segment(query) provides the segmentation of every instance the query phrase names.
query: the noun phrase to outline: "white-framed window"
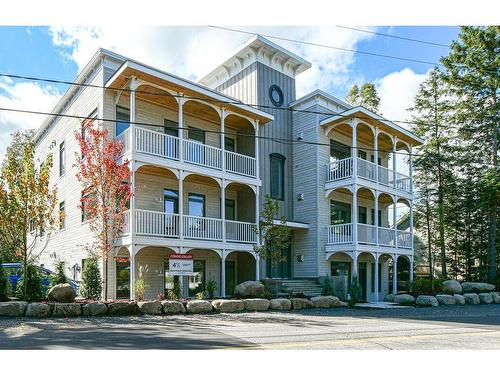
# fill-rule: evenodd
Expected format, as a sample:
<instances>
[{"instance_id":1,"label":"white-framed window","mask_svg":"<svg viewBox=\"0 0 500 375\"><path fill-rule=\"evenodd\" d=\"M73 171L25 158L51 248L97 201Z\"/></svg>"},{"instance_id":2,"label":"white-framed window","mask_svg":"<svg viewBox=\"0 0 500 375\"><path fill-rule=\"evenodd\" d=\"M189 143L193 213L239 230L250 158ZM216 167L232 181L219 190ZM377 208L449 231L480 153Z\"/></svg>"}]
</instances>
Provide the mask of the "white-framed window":
<instances>
[{"instance_id":1,"label":"white-framed window","mask_svg":"<svg viewBox=\"0 0 500 375\"><path fill-rule=\"evenodd\" d=\"M59 148L59 176L61 177L65 175L66 167L66 152L65 143L64 141L60 143Z\"/></svg>"}]
</instances>

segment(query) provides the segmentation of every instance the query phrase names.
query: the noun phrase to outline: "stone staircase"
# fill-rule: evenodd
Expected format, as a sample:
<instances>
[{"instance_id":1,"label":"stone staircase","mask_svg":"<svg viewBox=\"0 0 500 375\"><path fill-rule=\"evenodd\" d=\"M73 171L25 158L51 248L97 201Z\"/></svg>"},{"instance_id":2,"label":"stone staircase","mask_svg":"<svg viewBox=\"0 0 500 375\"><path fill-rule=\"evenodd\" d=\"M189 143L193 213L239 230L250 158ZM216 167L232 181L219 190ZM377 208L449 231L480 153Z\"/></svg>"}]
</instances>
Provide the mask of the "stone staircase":
<instances>
[{"instance_id":1,"label":"stone staircase","mask_svg":"<svg viewBox=\"0 0 500 375\"><path fill-rule=\"evenodd\" d=\"M312 278L310 279L298 279L282 280L280 281L281 287L281 291L286 293L291 294L301 293L309 297L320 296L323 289L317 279Z\"/></svg>"}]
</instances>

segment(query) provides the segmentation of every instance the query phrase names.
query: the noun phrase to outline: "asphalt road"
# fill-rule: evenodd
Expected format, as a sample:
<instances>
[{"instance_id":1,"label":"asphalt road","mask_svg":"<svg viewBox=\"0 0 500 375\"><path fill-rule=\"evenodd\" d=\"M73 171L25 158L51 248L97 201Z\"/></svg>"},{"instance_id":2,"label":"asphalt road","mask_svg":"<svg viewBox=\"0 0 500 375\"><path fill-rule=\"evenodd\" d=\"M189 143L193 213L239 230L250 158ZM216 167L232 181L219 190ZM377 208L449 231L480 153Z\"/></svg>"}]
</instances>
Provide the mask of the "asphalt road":
<instances>
[{"instance_id":1,"label":"asphalt road","mask_svg":"<svg viewBox=\"0 0 500 375\"><path fill-rule=\"evenodd\" d=\"M0 349L500 349L500 305L477 306L455 306L435 308L413 308L382 310L349 309L305 310L298 312L279 312L178 316L107 317L88 319L0 319Z\"/></svg>"}]
</instances>

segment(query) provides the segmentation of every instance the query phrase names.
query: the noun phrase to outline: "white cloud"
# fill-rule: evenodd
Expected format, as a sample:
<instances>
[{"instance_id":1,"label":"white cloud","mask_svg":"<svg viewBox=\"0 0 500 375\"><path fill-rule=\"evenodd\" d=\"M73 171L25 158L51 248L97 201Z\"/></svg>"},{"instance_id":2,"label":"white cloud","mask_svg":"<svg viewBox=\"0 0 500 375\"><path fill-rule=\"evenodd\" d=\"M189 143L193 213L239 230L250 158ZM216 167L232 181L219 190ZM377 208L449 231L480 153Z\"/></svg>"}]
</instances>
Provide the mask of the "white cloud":
<instances>
[{"instance_id":1,"label":"white cloud","mask_svg":"<svg viewBox=\"0 0 500 375\"><path fill-rule=\"evenodd\" d=\"M421 74L415 73L411 68L405 68L399 71L393 72L375 81L378 92L381 99L380 106L380 110L384 117L391 120L400 120L404 121L410 119L410 113L408 110L413 104L414 98L418 90L419 86L426 78L428 73ZM405 124L400 125L405 126Z\"/></svg>"},{"instance_id":2,"label":"white cloud","mask_svg":"<svg viewBox=\"0 0 500 375\"><path fill-rule=\"evenodd\" d=\"M46 112L50 112L61 96L58 90L52 86L47 86L43 87L35 83L19 82L17 83L9 79L0 79L0 107ZM4 157L6 149L10 141L10 135L17 131L38 128L45 118L45 116L5 111L0 111L0 163Z\"/></svg>"}]
</instances>

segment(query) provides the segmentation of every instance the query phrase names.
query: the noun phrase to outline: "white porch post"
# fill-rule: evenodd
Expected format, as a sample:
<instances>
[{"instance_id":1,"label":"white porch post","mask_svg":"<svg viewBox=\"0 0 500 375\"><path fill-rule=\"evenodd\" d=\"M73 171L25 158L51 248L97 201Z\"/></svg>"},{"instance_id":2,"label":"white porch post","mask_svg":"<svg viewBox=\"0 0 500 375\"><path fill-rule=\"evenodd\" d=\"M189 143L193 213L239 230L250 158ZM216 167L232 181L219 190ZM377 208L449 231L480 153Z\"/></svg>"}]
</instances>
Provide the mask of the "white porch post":
<instances>
[{"instance_id":1,"label":"white porch post","mask_svg":"<svg viewBox=\"0 0 500 375\"><path fill-rule=\"evenodd\" d=\"M357 231L358 213L357 192L357 186L355 183L353 187L352 210L351 217L352 227L352 234L353 244L356 245L357 243Z\"/></svg>"},{"instance_id":2,"label":"white porch post","mask_svg":"<svg viewBox=\"0 0 500 375\"><path fill-rule=\"evenodd\" d=\"M375 234L376 246L380 245L379 244L379 229L378 229L380 224L378 221L378 212L379 208L378 203L378 197L379 193L378 190L375 190L375 194L374 211L374 218Z\"/></svg>"},{"instance_id":3,"label":"white porch post","mask_svg":"<svg viewBox=\"0 0 500 375\"><path fill-rule=\"evenodd\" d=\"M259 199L260 187L256 185L255 188L255 223L257 232L256 239L257 245L260 245L260 208Z\"/></svg>"},{"instance_id":4,"label":"white porch post","mask_svg":"<svg viewBox=\"0 0 500 375\"><path fill-rule=\"evenodd\" d=\"M255 120L255 149L256 169L256 177L259 178L260 178L260 173L259 175L260 168L259 164L260 160L259 153L259 137L258 139L259 133L259 120ZM257 200L257 205L259 205L259 203Z\"/></svg>"},{"instance_id":5,"label":"white porch post","mask_svg":"<svg viewBox=\"0 0 500 375\"><path fill-rule=\"evenodd\" d=\"M182 239L184 238L184 200L183 185L184 171L180 170L179 172L178 189L178 196L179 202L178 206L179 218L179 238Z\"/></svg>"},{"instance_id":6,"label":"white porch post","mask_svg":"<svg viewBox=\"0 0 500 375\"><path fill-rule=\"evenodd\" d=\"M397 199L398 199L396 195L393 196L394 201L393 206L393 221L394 239L394 247L398 247L397 225Z\"/></svg>"},{"instance_id":7,"label":"white porch post","mask_svg":"<svg viewBox=\"0 0 500 375\"><path fill-rule=\"evenodd\" d=\"M375 253L375 258L374 277L374 290L375 302L378 302L379 300L379 257L379 253Z\"/></svg>"},{"instance_id":8,"label":"white porch post","mask_svg":"<svg viewBox=\"0 0 500 375\"><path fill-rule=\"evenodd\" d=\"M131 300L135 300L135 282L136 276L135 255L135 247L132 243L132 245L130 245L130 298Z\"/></svg>"},{"instance_id":9,"label":"white porch post","mask_svg":"<svg viewBox=\"0 0 500 375\"><path fill-rule=\"evenodd\" d=\"M222 230L222 238L223 242L226 242L226 227L225 208L225 180L223 177L222 181L221 194L221 210Z\"/></svg>"},{"instance_id":10,"label":"white porch post","mask_svg":"<svg viewBox=\"0 0 500 375\"><path fill-rule=\"evenodd\" d=\"M410 246L412 250L413 248L413 241L414 231L413 224L414 218L413 205L413 201L410 201L410 209L409 207L410 213L409 221L410 233Z\"/></svg>"},{"instance_id":11,"label":"white porch post","mask_svg":"<svg viewBox=\"0 0 500 375\"><path fill-rule=\"evenodd\" d=\"M412 256L410 256L410 268L409 277L410 285L414 284L413 283L414 273L413 267L414 269L414 257Z\"/></svg>"},{"instance_id":12,"label":"white porch post","mask_svg":"<svg viewBox=\"0 0 500 375\"><path fill-rule=\"evenodd\" d=\"M393 294L396 295L397 293L397 254L393 254Z\"/></svg>"},{"instance_id":13,"label":"white porch post","mask_svg":"<svg viewBox=\"0 0 500 375\"><path fill-rule=\"evenodd\" d=\"M179 101L178 122L178 127L179 147L179 159L180 161L184 160L184 154L183 150L184 146L184 138L183 117L183 111L184 99L180 97Z\"/></svg>"},{"instance_id":14,"label":"white porch post","mask_svg":"<svg viewBox=\"0 0 500 375\"><path fill-rule=\"evenodd\" d=\"M353 169L353 178L357 178L357 158L358 154L357 145L357 128L358 120L354 117L351 121L352 133L352 146L351 153Z\"/></svg>"},{"instance_id":15,"label":"white porch post","mask_svg":"<svg viewBox=\"0 0 500 375\"><path fill-rule=\"evenodd\" d=\"M375 127L374 130L374 154L375 174L375 180L378 184L379 181L378 174L379 167L378 169L378 127Z\"/></svg>"},{"instance_id":16,"label":"white porch post","mask_svg":"<svg viewBox=\"0 0 500 375\"><path fill-rule=\"evenodd\" d=\"M351 272L352 270L351 280L353 277L357 277L358 271L358 255L357 251L353 251L353 260L351 264Z\"/></svg>"},{"instance_id":17,"label":"white porch post","mask_svg":"<svg viewBox=\"0 0 500 375\"><path fill-rule=\"evenodd\" d=\"M134 152L136 148L135 142L136 110L136 98L137 80L136 76L131 76L129 85L130 93L130 105L129 103L130 111L130 121L129 130L130 144L131 160L134 156Z\"/></svg>"},{"instance_id":18,"label":"white porch post","mask_svg":"<svg viewBox=\"0 0 500 375\"><path fill-rule=\"evenodd\" d=\"M260 255L258 254L257 253L255 257L256 267L256 281L259 281L260 279Z\"/></svg>"},{"instance_id":19,"label":"white porch post","mask_svg":"<svg viewBox=\"0 0 500 375\"><path fill-rule=\"evenodd\" d=\"M410 192L413 192L413 170L412 147L410 144L409 149L409 170L410 188Z\"/></svg>"},{"instance_id":20,"label":"white porch post","mask_svg":"<svg viewBox=\"0 0 500 375\"><path fill-rule=\"evenodd\" d=\"M222 250L221 263L221 271L220 290L220 296L222 297L226 297L226 293L225 278L225 266L226 250L224 249Z\"/></svg>"},{"instance_id":21,"label":"white porch post","mask_svg":"<svg viewBox=\"0 0 500 375\"><path fill-rule=\"evenodd\" d=\"M397 141L397 137L394 137L393 142L393 165L392 170L393 168L393 186L395 190L397 187L397 183L396 178L397 180L397 174L396 170L397 166L396 159L396 152L397 150L396 145Z\"/></svg>"},{"instance_id":22,"label":"white porch post","mask_svg":"<svg viewBox=\"0 0 500 375\"><path fill-rule=\"evenodd\" d=\"M136 187L136 170L135 161L132 159L130 162L129 167L131 171L130 183L130 187L132 195L130 199L129 220L129 235L131 240L131 244L134 245L134 236L136 231L136 227L135 223L136 219L135 214L135 201L136 195L135 197Z\"/></svg>"},{"instance_id":23,"label":"white porch post","mask_svg":"<svg viewBox=\"0 0 500 375\"><path fill-rule=\"evenodd\" d=\"M220 147L222 151L222 155L221 162L222 171L226 170L225 160L226 162L225 147L225 109L221 107L221 122L220 126L221 130L220 137Z\"/></svg>"}]
</instances>

